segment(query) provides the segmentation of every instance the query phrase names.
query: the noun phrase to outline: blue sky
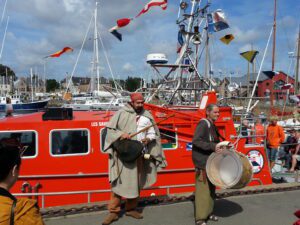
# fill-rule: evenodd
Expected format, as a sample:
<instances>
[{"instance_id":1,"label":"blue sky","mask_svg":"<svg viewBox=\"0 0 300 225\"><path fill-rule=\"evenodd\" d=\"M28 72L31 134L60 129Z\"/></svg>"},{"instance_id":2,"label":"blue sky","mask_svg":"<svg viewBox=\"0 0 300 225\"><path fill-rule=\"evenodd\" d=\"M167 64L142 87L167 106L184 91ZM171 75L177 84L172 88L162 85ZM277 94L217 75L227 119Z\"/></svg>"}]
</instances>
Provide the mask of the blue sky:
<instances>
[{"instance_id":1,"label":"blue sky","mask_svg":"<svg viewBox=\"0 0 300 225\"><path fill-rule=\"evenodd\" d=\"M7 6L3 21L0 28L0 38L2 42L7 16L10 17L6 39L0 63L9 66L16 72L17 76L28 76L30 68L43 75L44 56L48 55L67 46L74 48L74 52L63 55L59 58L51 58L47 60L46 69L47 78L63 79L67 73L71 74L96 2L92 0L7 0ZM176 49L178 28L176 24L179 0L169 0L168 10L164 11L159 8L153 8L146 14L136 19L128 26L122 29L123 39L121 43L109 33L108 29L115 25L115 20L126 17L134 17L149 0L101 0L99 8L99 25L100 33L104 43L113 72L116 77L125 78L129 76L142 76L148 78L154 76L152 71L145 61L147 53L166 53L171 64L177 58ZM225 73L234 72L236 76L246 74L247 66L246 62L238 53L251 49L251 45L260 52L257 59L260 63L271 29L273 20L273 0L250 1L242 0L212 0L211 10L223 9L229 22L230 29L216 33L212 40L211 50L213 70ZM289 71L291 60L287 53L295 50L299 22L300 0L278 0L276 70L294 73L294 63ZM84 48L74 75L89 76L92 56L92 33L89 33L87 42ZM100 44L101 75L110 77L109 70ZM235 36L235 40L229 45L225 45L218 40L221 36L230 32ZM263 68L268 71L271 67L271 46L269 48ZM0 12L2 17L5 0L0 0ZM199 70L203 69L201 64Z\"/></svg>"}]
</instances>

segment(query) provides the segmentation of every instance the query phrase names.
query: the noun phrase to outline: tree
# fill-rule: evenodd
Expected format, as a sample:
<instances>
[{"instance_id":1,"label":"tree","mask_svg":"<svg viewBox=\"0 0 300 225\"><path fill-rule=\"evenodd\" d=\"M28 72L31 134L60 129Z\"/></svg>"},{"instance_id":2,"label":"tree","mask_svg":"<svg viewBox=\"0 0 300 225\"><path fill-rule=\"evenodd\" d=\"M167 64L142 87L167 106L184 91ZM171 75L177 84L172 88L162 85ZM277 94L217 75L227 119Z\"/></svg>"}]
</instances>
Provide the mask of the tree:
<instances>
[{"instance_id":1,"label":"tree","mask_svg":"<svg viewBox=\"0 0 300 225\"><path fill-rule=\"evenodd\" d=\"M46 82L46 91L49 92L54 91L59 88L59 83L54 79L47 79Z\"/></svg>"},{"instance_id":2,"label":"tree","mask_svg":"<svg viewBox=\"0 0 300 225\"><path fill-rule=\"evenodd\" d=\"M17 78L14 72L10 67L0 64L0 76L6 76L10 77L9 76L13 77L13 80L16 80Z\"/></svg>"},{"instance_id":3,"label":"tree","mask_svg":"<svg viewBox=\"0 0 300 225\"><path fill-rule=\"evenodd\" d=\"M125 86L128 91L133 92L137 90L140 86L141 82L141 78L133 77L128 77L125 81Z\"/></svg>"}]
</instances>

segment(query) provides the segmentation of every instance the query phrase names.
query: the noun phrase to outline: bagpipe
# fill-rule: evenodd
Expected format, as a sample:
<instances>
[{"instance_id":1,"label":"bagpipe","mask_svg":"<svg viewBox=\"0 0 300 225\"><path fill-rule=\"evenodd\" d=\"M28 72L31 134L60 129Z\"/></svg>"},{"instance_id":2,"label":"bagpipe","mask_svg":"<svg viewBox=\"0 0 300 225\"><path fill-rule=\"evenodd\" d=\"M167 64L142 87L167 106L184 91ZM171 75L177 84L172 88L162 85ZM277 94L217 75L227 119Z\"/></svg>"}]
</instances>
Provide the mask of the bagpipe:
<instances>
[{"instance_id":1,"label":"bagpipe","mask_svg":"<svg viewBox=\"0 0 300 225\"><path fill-rule=\"evenodd\" d=\"M170 118L175 116L175 114L173 114L155 123L144 128L139 131L129 135L129 139L120 139L120 138L114 142L113 141L112 148L117 152L118 156L122 162L126 162L128 163L133 162L141 156L143 155L143 153L145 146L142 142L135 140L130 139L134 137L140 133L147 131L150 127L156 126L162 122ZM144 159L148 159L150 158L150 154L144 154Z\"/></svg>"}]
</instances>

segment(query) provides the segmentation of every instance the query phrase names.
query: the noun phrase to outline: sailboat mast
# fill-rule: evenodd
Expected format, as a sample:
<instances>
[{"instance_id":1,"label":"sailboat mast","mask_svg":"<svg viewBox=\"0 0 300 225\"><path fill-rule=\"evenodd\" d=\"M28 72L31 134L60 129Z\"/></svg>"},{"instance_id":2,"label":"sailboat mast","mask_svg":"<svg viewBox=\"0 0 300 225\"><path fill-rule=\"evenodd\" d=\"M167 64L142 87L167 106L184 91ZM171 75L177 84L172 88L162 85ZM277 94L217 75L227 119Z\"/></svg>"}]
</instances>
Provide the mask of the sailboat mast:
<instances>
[{"instance_id":1,"label":"sailboat mast","mask_svg":"<svg viewBox=\"0 0 300 225\"><path fill-rule=\"evenodd\" d=\"M276 46L276 20L277 4L277 0L274 0L274 14L273 31L273 43L272 60L272 70L274 73L275 67L275 62ZM273 91L274 85L274 81L272 77L272 86L270 96L271 104L271 108L273 107L274 95L274 89Z\"/></svg>"},{"instance_id":2,"label":"sailboat mast","mask_svg":"<svg viewBox=\"0 0 300 225\"><path fill-rule=\"evenodd\" d=\"M94 20L94 51L95 56L94 61L94 68L96 72L97 80L97 94L98 94L100 89L99 84L100 80L99 73L99 65L98 67L99 60L98 43L98 35L97 24L98 2L96 1L95 13Z\"/></svg>"},{"instance_id":3,"label":"sailboat mast","mask_svg":"<svg viewBox=\"0 0 300 225\"><path fill-rule=\"evenodd\" d=\"M275 65L276 49L276 21L277 5L277 0L274 0L274 16L273 31L273 44L272 59L272 71L276 70L275 69Z\"/></svg>"}]
</instances>

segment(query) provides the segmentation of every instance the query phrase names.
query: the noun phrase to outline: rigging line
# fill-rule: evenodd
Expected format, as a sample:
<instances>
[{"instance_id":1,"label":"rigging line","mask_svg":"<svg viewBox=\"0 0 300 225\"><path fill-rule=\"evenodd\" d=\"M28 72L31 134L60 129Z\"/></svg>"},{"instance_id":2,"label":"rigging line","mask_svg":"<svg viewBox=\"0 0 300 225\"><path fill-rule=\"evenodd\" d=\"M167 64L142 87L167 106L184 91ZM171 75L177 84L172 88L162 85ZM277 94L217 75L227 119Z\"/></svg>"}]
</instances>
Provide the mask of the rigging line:
<instances>
[{"instance_id":1,"label":"rigging line","mask_svg":"<svg viewBox=\"0 0 300 225\"><path fill-rule=\"evenodd\" d=\"M178 12L177 20L178 20L180 16L181 10L180 6L182 2L182 0L180 0Z\"/></svg>"},{"instance_id":2,"label":"rigging line","mask_svg":"<svg viewBox=\"0 0 300 225\"><path fill-rule=\"evenodd\" d=\"M67 92L71 84L73 75L74 75L79 59L83 49L84 43L86 42L87 36L91 26L94 16L93 14L90 20L89 25L85 34L84 39L83 41L79 52L74 66L71 74L70 80L68 82L67 89L66 87L66 92Z\"/></svg>"},{"instance_id":3,"label":"rigging line","mask_svg":"<svg viewBox=\"0 0 300 225\"><path fill-rule=\"evenodd\" d=\"M8 16L6 25L4 34L1 46L0 57L0 62L2 58L2 54L4 47L4 45L6 37L7 31L9 20L9 16Z\"/></svg>"},{"instance_id":4,"label":"rigging line","mask_svg":"<svg viewBox=\"0 0 300 225\"><path fill-rule=\"evenodd\" d=\"M293 56L291 56L290 63L288 69L288 74L292 74L292 72L296 71L295 70L295 69L296 68L292 67L294 62ZM297 43L295 43L295 47L293 52L296 52L297 47ZM291 73L291 70L290 72L291 68L293 68L293 70Z\"/></svg>"},{"instance_id":5,"label":"rigging line","mask_svg":"<svg viewBox=\"0 0 300 225\"><path fill-rule=\"evenodd\" d=\"M120 90L123 91L123 89L119 83L117 81L116 83L115 77L113 72L108 58L106 49L103 42L102 38L99 32L98 33L101 44L102 45L104 54L109 68L111 75L113 79L113 81L116 87L117 92L119 92L118 87L119 85Z\"/></svg>"},{"instance_id":6,"label":"rigging line","mask_svg":"<svg viewBox=\"0 0 300 225\"><path fill-rule=\"evenodd\" d=\"M272 26L271 30L267 43L264 53L261 64L260 65L259 72L258 70L258 75L256 79L255 84L254 84L252 92L251 97L248 104L246 113L248 113L249 112L252 101L252 99L254 95L258 81L259 76L261 72L264 61L267 51L269 44L270 41L272 36L274 27Z\"/></svg>"},{"instance_id":7,"label":"rigging line","mask_svg":"<svg viewBox=\"0 0 300 225\"><path fill-rule=\"evenodd\" d=\"M4 6L1 19L0 25L2 25L5 13L6 9L7 1L9 0L6 0Z\"/></svg>"}]
</instances>

